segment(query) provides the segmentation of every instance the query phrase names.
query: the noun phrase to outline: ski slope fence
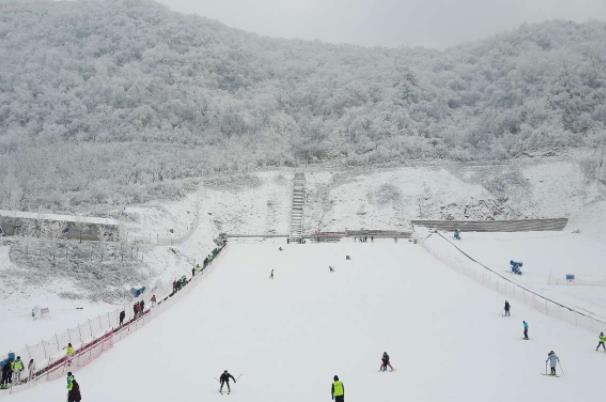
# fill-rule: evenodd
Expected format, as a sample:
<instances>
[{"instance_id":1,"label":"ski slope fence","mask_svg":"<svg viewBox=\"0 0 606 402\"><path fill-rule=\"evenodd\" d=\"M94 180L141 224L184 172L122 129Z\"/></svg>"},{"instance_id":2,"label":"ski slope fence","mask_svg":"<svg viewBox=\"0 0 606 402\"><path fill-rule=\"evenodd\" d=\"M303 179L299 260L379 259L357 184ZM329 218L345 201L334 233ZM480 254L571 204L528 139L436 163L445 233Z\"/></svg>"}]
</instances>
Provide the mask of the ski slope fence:
<instances>
[{"instance_id":1,"label":"ski slope fence","mask_svg":"<svg viewBox=\"0 0 606 402\"><path fill-rule=\"evenodd\" d=\"M118 341L129 335L143 326L151 319L168 308L176 301L191 291L194 285L203 279L203 274L213 261L220 256L227 243L215 248L208 257L208 261L180 290L172 292L162 297L157 297L157 304L153 307L149 296L145 301L146 311L136 316L133 308L125 308L102 314L54 336L33 345L28 345L14 353L20 357L26 367L20 378L29 380L17 387L11 387L9 392L14 392L27 386L31 386L43 379L51 380L63 376L69 371L75 371L87 365L113 346L114 342ZM75 354L69 358L66 353L67 343L71 343L75 350ZM35 367L30 378L27 365L30 359L34 359ZM119 317L122 310L126 316L121 326Z\"/></svg>"},{"instance_id":2,"label":"ski slope fence","mask_svg":"<svg viewBox=\"0 0 606 402\"><path fill-rule=\"evenodd\" d=\"M606 321L597 318L545 296L514 281L498 271L487 266L467 253L442 234L436 231L431 233L421 242L421 246L433 256L448 266L505 296L509 299L523 303L548 316L562 320L571 324L595 332L606 331Z\"/></svg>"},{"instance_id":3,"label":"ski slope fence","mask_svg":"<svg viewBox=\"0 0 606 402\"><path fill-rule=\"evenodd\" d=\"M453 231L458 228L461 231L486 232L509 232L532 231L560 231L564 229L568 222L568 218L548 218L544 219L501 220L478 221L451 220L411 220L412 226L421 226L436 230L449 231Z\"/></svg>"}]
</instances>

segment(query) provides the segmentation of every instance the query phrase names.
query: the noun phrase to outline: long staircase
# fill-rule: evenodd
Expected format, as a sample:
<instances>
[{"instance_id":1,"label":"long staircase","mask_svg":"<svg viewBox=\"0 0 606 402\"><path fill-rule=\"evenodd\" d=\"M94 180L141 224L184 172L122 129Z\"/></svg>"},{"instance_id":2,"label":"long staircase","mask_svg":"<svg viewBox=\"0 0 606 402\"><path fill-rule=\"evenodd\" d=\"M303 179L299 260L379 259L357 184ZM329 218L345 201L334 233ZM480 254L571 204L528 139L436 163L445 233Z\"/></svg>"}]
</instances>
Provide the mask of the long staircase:
<instances>
[{"instance_id":1,"label":"long staircase","mask_svg":"<svg viewBox=\"0 0 606 402\"><path fill-rule=\"evenodd\" d=\"M293 183L290 229L290 236L291 240L298 241L302 238L303 232L303 212L305 197L305 175L301 172L296 172L294 176Z\"/></svg>"}]
</instances>

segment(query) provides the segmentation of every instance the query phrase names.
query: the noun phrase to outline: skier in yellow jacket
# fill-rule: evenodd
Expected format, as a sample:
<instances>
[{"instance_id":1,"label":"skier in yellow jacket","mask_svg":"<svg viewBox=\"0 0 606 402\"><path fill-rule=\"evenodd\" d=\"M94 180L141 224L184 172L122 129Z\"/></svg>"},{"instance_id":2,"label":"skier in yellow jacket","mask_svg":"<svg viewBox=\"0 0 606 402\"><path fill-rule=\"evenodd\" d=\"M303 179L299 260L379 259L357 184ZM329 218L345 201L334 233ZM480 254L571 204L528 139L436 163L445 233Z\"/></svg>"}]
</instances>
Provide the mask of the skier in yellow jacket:
<instances>
[{"instance_id":1,"label":"skier in yellow jacket","mask_svg":"<svg viewBox=\"0 0 606 402\"><path fill-rule=\"evenodd\" d=\"M333 378L333 383L331 389L331 393L332 399L336 402L344 402L344 386L337 375L336 374Z\"/></svg>"}]
</instances>

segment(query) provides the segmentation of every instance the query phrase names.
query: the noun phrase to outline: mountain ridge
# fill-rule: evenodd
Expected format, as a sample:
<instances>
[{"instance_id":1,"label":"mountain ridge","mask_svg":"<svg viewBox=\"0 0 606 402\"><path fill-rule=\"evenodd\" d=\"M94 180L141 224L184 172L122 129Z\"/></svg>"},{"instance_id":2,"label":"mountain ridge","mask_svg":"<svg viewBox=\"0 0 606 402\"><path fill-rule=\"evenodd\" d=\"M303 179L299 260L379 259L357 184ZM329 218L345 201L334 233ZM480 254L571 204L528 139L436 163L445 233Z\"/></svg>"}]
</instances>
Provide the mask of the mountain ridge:
<instances>
[{"instance_id":1,"label":"mountain ridge","mask_svg":"<svg viewBox=\"0 0 606 402\"><path fill-rule=\"evenodd\" d=\"M69 2L0 2L0 53L6 55L0 62L0 168L9 173L0 182L2 207L19 208L33 199L65 209L84 204L113 204L179 196L184 189L179 180L213 171L334 161L346 165L371 165L377 163L430 159L467 161L511 159L528 152L543 152L595 146L603 143L606 121L606 23L550 22L523 26L514 32L444 50L375 48L263 37L235 29L206 18L175 13L154 2L135 0Z\"/></svg>"}]
</instances>

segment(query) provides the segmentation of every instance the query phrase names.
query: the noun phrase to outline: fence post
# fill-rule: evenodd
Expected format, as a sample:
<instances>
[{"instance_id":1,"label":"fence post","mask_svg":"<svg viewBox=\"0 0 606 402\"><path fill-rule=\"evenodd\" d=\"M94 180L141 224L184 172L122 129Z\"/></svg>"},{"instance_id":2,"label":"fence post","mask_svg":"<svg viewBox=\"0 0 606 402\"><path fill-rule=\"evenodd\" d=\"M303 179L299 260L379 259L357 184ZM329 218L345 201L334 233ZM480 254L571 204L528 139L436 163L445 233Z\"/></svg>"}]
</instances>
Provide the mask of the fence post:
<instances>
[{"instance_id":1,"label":"fence post","mask_svg":"<svg viewBox=\"0 0 606 402\"><path fill-rule=\"evenodd\" d=\"M57 351L59 352L61 349L58 338L56 332L55 334L55 338L57 346Z\"/></svg>"},{"instance_id":2,"label":"fence post","mask_svg":"<svg viewBox=\"0 0 606 402\"><path fill-rule=\"evenodd\" d=\"M89 327L91 335L91 339L94 339L94 336L92 326L90 318L88 321L89 325Z\"/></svg>"},{"instance_id":3,"label":"fence post","mask_svg":"<svg viewBox=\"0 0 606 402\"><path fill-rule=\"evenodd\" d=\"M78 329L80 337L80 341L82 345L83 342L82 333L81 331L80 324L78 324Z\"/></svg>"},{"instance_id":4,"label":"fence post","mask_svg":"<svg viewBox=\"0 0 606 402\"><path fill-rule=\"evenodd\" d=\"M44 354L44 358L47 359L48 357L48 356L45 345L45 341L43 340L41 343Z\"/></svg>"}]
</instances>

